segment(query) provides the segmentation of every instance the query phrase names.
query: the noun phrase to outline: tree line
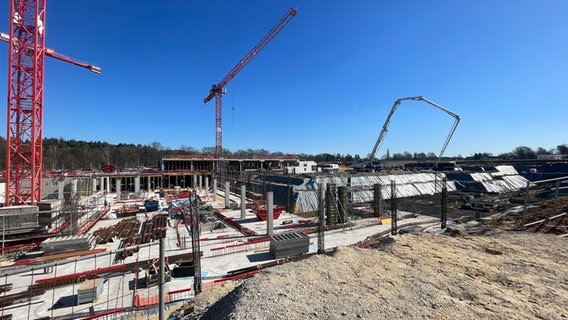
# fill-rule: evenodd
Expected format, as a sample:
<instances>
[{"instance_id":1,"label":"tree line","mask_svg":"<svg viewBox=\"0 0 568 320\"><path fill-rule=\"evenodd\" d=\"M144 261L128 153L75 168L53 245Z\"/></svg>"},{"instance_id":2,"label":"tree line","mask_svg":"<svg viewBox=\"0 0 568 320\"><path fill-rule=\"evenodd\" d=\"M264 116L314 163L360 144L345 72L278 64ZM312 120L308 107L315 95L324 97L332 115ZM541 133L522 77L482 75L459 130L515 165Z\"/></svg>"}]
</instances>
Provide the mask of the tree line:
<instances>
[{"instance_id":1,"label":"tree line","mask_svg":"<svg viewBox=\"0 0 568 320\"><path fill-rule=\"evenodd\" d=\"M115 144L99 141L90 141L68 140L61 138L44 138L43 143L43 164L44 170L73 170L77 169L96 170L107 164L120 168L152 168L158 166L161 159L169 155L192 155L213 156L215 152L215 147L205 147L200 150L192 147L183 145L176 149L165 148L160 142L154 142L145 145L121 143ZM304 153L294 154L287 154L280 152L273 152L263 149L241 149L233 152L227 149L223 149L223 158L243 158L266 157L296 156L302 160L310 160L319 162L351 164L365 159L359 155L323 153L313 155ZM466 158L475 160L493 158L510 160L515 159L536 159L538 155L551 154L559 154L568 155L568 144L562 144L553 149L547 150L543 148L532 149L523 145L509 152L495 156L490 153L476 153ZM381 159L396 160L433 160L438 157L433 153L416 153L404 152L391 154L388 149ZM4 171L6 160L6 139L0 136L0 168ZM465 159L460 155L451 159Z\"/></svg>"}]
</instances>

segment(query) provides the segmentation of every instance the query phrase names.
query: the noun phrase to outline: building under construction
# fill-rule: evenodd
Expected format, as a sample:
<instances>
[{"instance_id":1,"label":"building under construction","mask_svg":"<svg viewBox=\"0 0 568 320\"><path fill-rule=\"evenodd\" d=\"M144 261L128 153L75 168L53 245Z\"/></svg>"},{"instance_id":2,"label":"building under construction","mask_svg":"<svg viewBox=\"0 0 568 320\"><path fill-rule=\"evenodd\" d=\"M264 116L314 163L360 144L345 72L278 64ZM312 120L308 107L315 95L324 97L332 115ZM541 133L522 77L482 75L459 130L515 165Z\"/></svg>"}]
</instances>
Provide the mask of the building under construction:
<instances>
[{"instance_id":1,"label":"building under construction","mask_svg":"<svg viewBox=\"0 0 568 320\"><path fill-rule=\"evenodd\" d=\"M44 63L45 55L101 74L101 68L66 57L46 47L44 29L46 0L11 1L9 34L0 33L0 39L9 45L9 61L7 159L0 220L2 235L2 258L0 266L0 319L121 319L136 315L145 318L175 308L205 290L222 283L250 277L268 267L325 253L340 245L354 245L373 237L442 229L468 221L480 223L494 214L522 213L521 228L542 223L527 214L529 205L552 199L545 221L562 217L560 198L566 185L566 164L559 160L527 164L511 163L377 163L374 156L386 132L391 117L402 100L424 101L453 117L455 121L437 159L441 160L460 118L456 114L420 96L398 99L389 114L367 164L352 167L317 164L294 157L270 157L246 159L222 158L222 98L226 86L297 14L291 8L221 81L211 87L203 102L215 101L215 156L168 156L161 160L159 168L147 169L58 172L44 172L42 158Z\"/></svg>"},{"instance_id":2,"label":"building under construction","mask_svg":"<svg viewBox=\"0 0 568 320\"><path fill-rule=\"evenodd\" d=\"M440 171L406 169L400 164L379 172L357 173L343 167L340 172L317 172L292 174L285 168L299 165L299 159L210 159L194 157L170 157L163 159L161 170L133 172L83 172L70 176L45 178L45 197L37 206L9 207L2 209L3 259L0 274L2 317L16 319L33 318L66 319L84 317L123 317L128 314L158 312L160 301L171 306L191 298L196 292L195 271L199 271L199 290L205 290L216 284L253 275L261 268L325 251L338 245L354 244L372 235L441 227L442 223L456 223L485 218L512 208L560 195L566 181L553 177L551 163L521 166L506 164L468 167L462 163L455 164L462 170ZM160 251L165 257L164 268L159 267ZM158 280L159 270L164 270L164 282ZM149 201L157 203L156 208L149 206Z\"/></svg>"}]
</instances>

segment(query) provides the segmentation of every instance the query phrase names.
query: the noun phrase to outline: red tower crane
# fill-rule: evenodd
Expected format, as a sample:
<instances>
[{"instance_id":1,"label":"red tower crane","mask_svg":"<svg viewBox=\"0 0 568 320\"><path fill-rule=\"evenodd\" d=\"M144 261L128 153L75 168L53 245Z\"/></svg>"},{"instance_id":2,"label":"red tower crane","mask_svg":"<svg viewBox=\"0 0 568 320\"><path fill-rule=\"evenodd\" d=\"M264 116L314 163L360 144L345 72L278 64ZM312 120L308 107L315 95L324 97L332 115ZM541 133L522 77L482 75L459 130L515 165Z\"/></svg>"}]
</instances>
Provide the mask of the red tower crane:
<instances>
[{"instance_id":1,"label":"red tower crane","mask_svg":"<svg viewBox=\"0 0 568 320\"><path fill-rule=\"evenodd\" d=\"M234 78L265 46L276 36L293 17L297 14L296 10L291 8L278 22L264 37L244 58L238 62L228 74L216 85L212 85L208 96L204 98L204 103L206 104L215 96L215 113L216 135L215 156L217 159L221 157L222 151L222 96L225 92L224 88L230 80Z\"/></svg>"},{"instance_id":2,"label":"red tower crane","mask_svg":"<svg viewBox=\"0 0 568 320\"><path fill-rule=\"evenodd\" d=\"M42 175L42 143L43 121L44 65L45 55L86 68L96 73L100 73L101 69L95 66L80 62L59 54L51 49L45 47L45 16L46 0L10 0L10 35L2 34L0 40L4 41L9 43L9 64L7 134L6 178L6 189L5 202L6 206L26 204L33 205L41 201Z\"/></svg>"}]
</instances>

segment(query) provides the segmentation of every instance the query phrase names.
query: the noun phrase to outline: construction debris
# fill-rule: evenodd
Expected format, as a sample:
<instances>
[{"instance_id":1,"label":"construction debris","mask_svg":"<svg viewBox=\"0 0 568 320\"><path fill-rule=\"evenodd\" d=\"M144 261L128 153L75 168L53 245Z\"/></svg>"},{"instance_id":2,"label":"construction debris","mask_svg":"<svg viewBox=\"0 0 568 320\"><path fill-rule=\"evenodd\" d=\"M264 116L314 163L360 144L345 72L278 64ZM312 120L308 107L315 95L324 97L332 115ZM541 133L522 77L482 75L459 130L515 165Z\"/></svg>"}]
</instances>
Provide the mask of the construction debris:
<instances>
[{"instance_id":1,"label":"construction debris","mask_svg":"<svg viewBox=\"0 0 568 320\"><path fill-rule=\"evenodd\" d=\"M155 257L152 262L148 268L146 272L145 280L146 282L146 287L149 287L155 285L159 283L159 260ZM171 279L171 271L168 263L164 263L164 282L169 282Z\"/></svg>"}]
</instances>

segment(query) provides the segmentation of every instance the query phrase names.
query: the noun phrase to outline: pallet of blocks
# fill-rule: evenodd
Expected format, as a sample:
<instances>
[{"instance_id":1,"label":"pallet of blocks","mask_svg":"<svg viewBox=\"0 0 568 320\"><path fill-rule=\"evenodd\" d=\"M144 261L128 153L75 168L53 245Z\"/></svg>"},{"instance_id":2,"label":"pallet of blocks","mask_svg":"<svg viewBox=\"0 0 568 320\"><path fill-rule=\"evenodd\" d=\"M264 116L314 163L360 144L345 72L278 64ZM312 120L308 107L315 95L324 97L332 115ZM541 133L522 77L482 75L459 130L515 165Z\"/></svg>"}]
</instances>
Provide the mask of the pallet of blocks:
<instances>
[{"instance_id":1,"label":"pallet of blocks","mask_svg":"<svg viewBox=\"0 0 568 320\"><path fill-rule=\"evenodd\" d=\"M77 297L77 306L84 303L88 303L96 301L103 289L103 278L95 278L97 279L92 279L84 281L81 285L78 290Z\"/></svg>"},{"instance_id":2,"label":"pallet of blocks","mask_svg":"<svg viewBox=\"0 0 568 320\"><path fill-rule=\"evenodd\" d=\"M301 232L292 232L294 233L280 234L271 236L270 243L270 253L277 259L285 257L290 257L300 255L309 252L309 237Z\"/></svg>"}]
</instances>

